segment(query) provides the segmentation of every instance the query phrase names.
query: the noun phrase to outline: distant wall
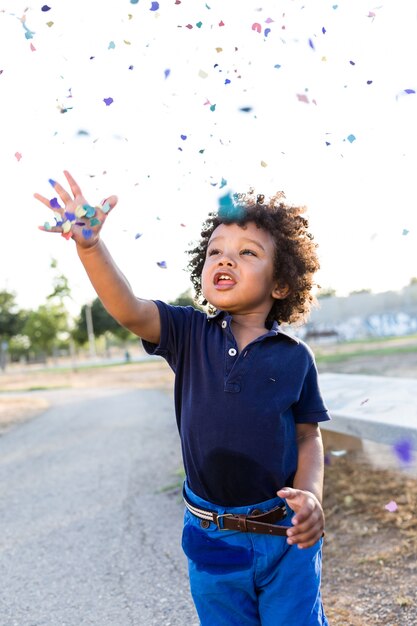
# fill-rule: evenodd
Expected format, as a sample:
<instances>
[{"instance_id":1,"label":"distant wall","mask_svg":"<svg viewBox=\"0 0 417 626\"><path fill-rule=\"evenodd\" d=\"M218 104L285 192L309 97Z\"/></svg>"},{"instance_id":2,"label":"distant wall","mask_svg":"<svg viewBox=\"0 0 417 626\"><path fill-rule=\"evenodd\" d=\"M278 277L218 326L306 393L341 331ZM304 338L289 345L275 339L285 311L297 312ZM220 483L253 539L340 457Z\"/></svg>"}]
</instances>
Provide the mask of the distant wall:
<instances>
[{"instance_id":1,"label":"distant wall","mask_svg":"<svg viewBox=\"0 0 417 626\"><path fill-rule=\"evenodd\" d=\"M331 337L342 340L375 336L404 335L417 332L417 285L411 285L398 292L391 291L377 294L361 293L343 297L336 296L321 298L318 302L318 308L314 308L307 323L301 328L296 331L299 336L320 338L321 334L323 339Z\"/></svg>"}]
</instances>

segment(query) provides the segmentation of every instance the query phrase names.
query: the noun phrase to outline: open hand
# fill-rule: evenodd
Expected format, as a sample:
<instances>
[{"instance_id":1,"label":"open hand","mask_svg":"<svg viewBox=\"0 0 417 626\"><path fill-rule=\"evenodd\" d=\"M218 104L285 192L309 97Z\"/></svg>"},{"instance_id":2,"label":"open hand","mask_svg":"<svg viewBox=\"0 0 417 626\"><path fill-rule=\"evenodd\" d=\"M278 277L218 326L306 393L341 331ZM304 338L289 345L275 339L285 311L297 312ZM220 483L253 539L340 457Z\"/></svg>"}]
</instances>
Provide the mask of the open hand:
<instances>
[{"instance_id":1,"label":"open hand","mask_svg":"<svg viewBox=\"0 0 417 626\"><path fill-rule=\"evenodd\" d=\"M63 172L69 184L73 197L58 183L54 181L50 182L64 205L63 207L58 204L51 205L51 201L36 192L33 196L54 212L55 224L51 226L48 222L38 228L43 231L59 233L67 239L73 238L79 246L86 248L94 246L99 239L100 232L110 210L114 208L117 203L117 197L112 195L99 206L91 206L85 199L79 186L67 170Z\"/></svg>"},{"instance_id":2,"label":"open hand","mask_svg":"<svg viewBox=\"0 0 417 626\"><path fill-rule=\"evenodd\" d=\"M287 542L290 544L296 544L300 548L307 548L312 546L323 536L324 524L324 515L322 507L316 496L311 492L287 487L277 492L279 497L286 499L289 506L295 513L292 522L293 526L288 529L287 534Z\"/></svg>"}]
</instances>

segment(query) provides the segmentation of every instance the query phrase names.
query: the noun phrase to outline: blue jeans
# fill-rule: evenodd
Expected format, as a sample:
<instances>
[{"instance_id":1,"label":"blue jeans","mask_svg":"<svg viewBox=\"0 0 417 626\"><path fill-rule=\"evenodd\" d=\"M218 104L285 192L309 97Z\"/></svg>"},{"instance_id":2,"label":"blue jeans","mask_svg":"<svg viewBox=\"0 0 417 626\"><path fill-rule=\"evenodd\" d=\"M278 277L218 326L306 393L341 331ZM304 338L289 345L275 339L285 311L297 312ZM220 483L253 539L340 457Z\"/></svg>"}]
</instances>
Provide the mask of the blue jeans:
<instances>
[{"instance_id":1,"label":"blue jeans","mask_svg":"<svg viewBox=\"0 0 417 626\"><path fill-rule=\"evenodd\" d=\"M201 520L193 515L186 508L182 541L182 547L188 559L191 591L201 626L329 626L323 610L320 590L322 539L308 549L300 549L295 545L290 546L284 537L233 531L220 531L213 522L206 528L202 527ZM267 511L282 503L282 499L276 498L250 506L226 508L229 513L248 514L255 508L261 511ZM220 514L227 512L225 508L208 502L195 495L185 482L184 488L188 499L197 507L214 511ZM287 505L287 516L279 525L290 526L293 512Z\"/></svg>"}]
</instances>

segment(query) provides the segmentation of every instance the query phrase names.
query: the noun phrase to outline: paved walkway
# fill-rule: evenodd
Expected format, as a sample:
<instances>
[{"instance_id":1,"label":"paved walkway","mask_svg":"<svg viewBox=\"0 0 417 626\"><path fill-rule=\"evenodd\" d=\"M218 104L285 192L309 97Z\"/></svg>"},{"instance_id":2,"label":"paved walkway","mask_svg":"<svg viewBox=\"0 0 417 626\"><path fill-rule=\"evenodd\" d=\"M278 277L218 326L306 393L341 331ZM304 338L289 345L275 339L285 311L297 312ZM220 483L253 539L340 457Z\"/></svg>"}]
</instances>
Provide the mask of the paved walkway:
<instances>
[{"instance_id":1,"label":"paved walkway","mask_svg":"<svg viewBox=\"0 0 417 626\"><path fill-rule=\"evenodd\" d=\"M181 480L177 473L181 466L179 441L170 396L154 390L102 390L72 390L48 392L52 407L42 415L0 437L0 625L8 626L194 626L198 623L189 592L185 558L180 547L183 508L180 495L166 488Z\"/></svg>"}]
</instances>

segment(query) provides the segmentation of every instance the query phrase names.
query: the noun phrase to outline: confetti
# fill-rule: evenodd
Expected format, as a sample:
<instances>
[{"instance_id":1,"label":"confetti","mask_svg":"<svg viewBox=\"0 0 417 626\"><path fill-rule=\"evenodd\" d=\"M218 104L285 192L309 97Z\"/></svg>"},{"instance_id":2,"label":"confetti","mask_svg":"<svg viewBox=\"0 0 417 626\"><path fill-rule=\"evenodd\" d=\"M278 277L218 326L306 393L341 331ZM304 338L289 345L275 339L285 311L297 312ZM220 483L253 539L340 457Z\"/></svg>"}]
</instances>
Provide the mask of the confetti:
<instances>
[{"instance_id":1,"label":"confetti","mask_svg":"<svg viewBox=\"0 0 417 626\"><path fill-rule=\"evenodd\" d=\"M50 200L50 204L51 208L61 208L61 207L59 203L57 198L55 197L51 199Z\"/></svg>"},{"instance_id":2,"label":"confetti","mask_svg":"<svg viewBox=\"0 0 417 626\"><path fill-rule=\"evenodd\" d=\"M22 156L23 155L19 152L16 152L15 155L14 155L18 162L21 160Z\"/></svg>"},{"instance_id":3,"label":"confetti","mask_svg":"<svg viewBox=\"0 0 417 626\"><path fill-rule=\"evenodd\" d=\"M108 45L108 49L115 49L116 45L115 45L114 41L110 41Z\"/></svg>"},{"instance_id":4,"label":"confetti","mask_svg":"<svg viewBox=\"0 0 417 626\"><path fill-rule=\"evenodd\" d=\"M135 239L139 239L142 235L142 233L136 233L135 235Z\"/></svg>"},{"instance_id":5,"label":"confetti","mask_svg":"<svg viewBox=\"0 0 417 626\"><path fill-rule=\"evenodd\" d=\"M266 168L268 165L265 161L261 160L260 164L261 164L262 167Z\"/></svg>"},{"instance_id":6,"label":"confetti","mask_svg":"<svg viewBox=\"0 0 417 626\"><path fill-rule=\"evenodd\" d=\"M402 232L403 237L404 236L408 235L410 231L409 230L404 228Z\"/></svg>"},{"instance_id":7,"label":"confetti","mask_svg":"<svg viewBox=\"0 0 417 626\"><path fill-rule=\"evenodd\" d=\"M362 401L360 403L361 406L365 404L369 401L369 398L367 398Z\"/></svg>"},{"instance_id":8,"label":"confetti","mask_svg":"<svg viewBox=\"0 0 417 626\"><path fill-rule=\"evenodd\" d=\"M298 101L307 103L308 104L309 102L308 97L304 94L296 94Z\"/></svg>"},{"instance_id":9,"label":"confetti","mask_svg":"<svg viewBox=\"0 0 417 626\"><path fill-rule=\"evenodd\" d=\"M226 221L232 221L232 222L241 218L244 212L244 208L237 203L235 203L234 198L230 192L229 192L219 198L218 203L218 216Z\"/></svg>"},{"instance_id":10,"label":"confetti","mask_svg":"<svg viewBox=\"0 0 417 626\"><path fill-rule=\"evenodd\" d=\"M271 31L271 29L270 28L266 28L264 31L264 36L267 37Z\"/></svg>"},{"instance_id":11,"label":"confetti","mask_svg":"<svg viewBox=\"0 0 417 626\"><path fill-rule=\"evenodd\" d=\"M394 512L397 511L398 507L395 501L391 501L387 504L386 504L384 508L388 511L390 512Z\"/></svg>"},{"instance_id":12,"label":"confetti","mask_svg":"<svg viewBox=\"0 0 417 626\"><path fill-rule=\"evenodd\" d=\"M133 4L138 4L139 0L130 0L130 3Z\"/></svg>"},{"instance_id":13,"label":"confetti","mask_svg":"<svg viewBox=\"0 0 417 626\"><path fill-rule=\"evenodd\" d=\"M158 267L162 268L163 269L167 269L167 265L165 261L160 261L162 262L157 262Z\"/></svg>"},{"instance_id":14,"label":"confetti","mask_svg":"<svg viewBox=\"0 0 417 626\"><path fill-rule=\"evenodd\" d=\"M409 95L415 94L417 92L413 89L405 89L403 90L397 94L396 99L398 100L399 97Z\"/></svg>"},{"instance_id":15,"label":"confetti","mask_svg":"<svg viewBox=\"0 0 417 626\"><path fill-rule=\"evenodd\" d=\"M331 455L337 457L341 457L347 454L347 450L343 450L343 449L341 450L333 450L331 451Z\"/></svg>"},{"instance_id":16,"label":"confetti","mask_svg":"<svg viewBox=\"0 0 417 626\"><path fill-rule=\"evenodd\" d=\"M49 5L44 5L41 7L41 11L44 12L46 12L52 9L51 8L51 7L47 6Z\"/></svg>"},{"instance_id":17,"label":"confetti","mask_svg":"<svg viewBox=\"0 0 417 626\"><path fill-rule=\"evenodd\" d=\"M411 442L407 438L402 440L398 440L393 446L393 450L398 459L402 462L406 464L411 463L412 459L412 453L413 451Z\"/></svg>"},{"instance_id":18,"label":"confetti","mask_svg":"<svg viewBox=\"0 0 417 626\"><path fill-rule=\"evenodd\" d=\"M252 107L248 106L244 107L240 107L239 110L239 111L247 113L252 111L253 109Z\"/></svg>"},{"instance_id":19,"label":"confetti","mask_svg":"<svg viewBox=\"0 0 417 626\"><path fill-rule=\"evenodd\" d=\"M49 184L53 187L55 187L56 183L57 182L52 179L48 179Z\"/></svg>"},{"instance_id":20,"label":"confetti","mask_svg":"<svg viewBox=\"0 0 417 626\"><path fill-rule=\"evenodd\" d=\"M169 69L165 69L164 72L165 79L167 79L169 76L171 72L171 70Z\"/></svg>"},{"instance_id":21,"label":"confetti","mask_svg":"<svg viewBox=\"0 0 417 626\"><path fill-rule=\"evenodd\" d=\"M181 139L185 141L187 139L187 135L182 135L184 134L180 135Z\"/></svg>"},{"instance_id":22,"label":"confetti","mask_svg":"<svg viewBox=\"0 0 417 626\"><path fill-rule=\"evenodd\" d=\"M103 101L106 105L106 106L110 106L114 101L113 98L109 97L110 98L104 98Z\"/></svg>"},{"instance_id":23,"label":"confetti","mask_svg":"<svg viewBox=\"0 0 417 626\"><path fill-rule=\"evenodd\" d=\"M261 33L262 28L260 24L258 23L253 23L252 26L252 30L254 31L258 31L256 32Z\"/></svg>"},{"instance_id":24,"label":"confetti","mask_svg":"<svg viewBox=\"0 0 417 626\"><path fill-rule=\"evenodd\" d=\"M356 136L352 134L350 134L349 136L348 134L347 140L351 143L352 143L356 140Z\"/></svg>"},{"instance_id":25,"label":"confetti","mask_svg":"<svg viewBox=\"0 0 417 626\"><path fill-rule=\"evenodd\" d=\"M85 239L90 239L92 237L93 233L93 231L91 229L87 228L83 228L82 233Z\"/></svg>"},{"instance_id":26,"label":"confetti","mask_svg":"<svg viewBox=\"0 0 417 626\"><path fill-rule=\"evenodd\" d=\"M151 4L150 12L151 11L157 11L159 8L159 2L155 1L154 0Z\"/></svg>"}]
</instances>

